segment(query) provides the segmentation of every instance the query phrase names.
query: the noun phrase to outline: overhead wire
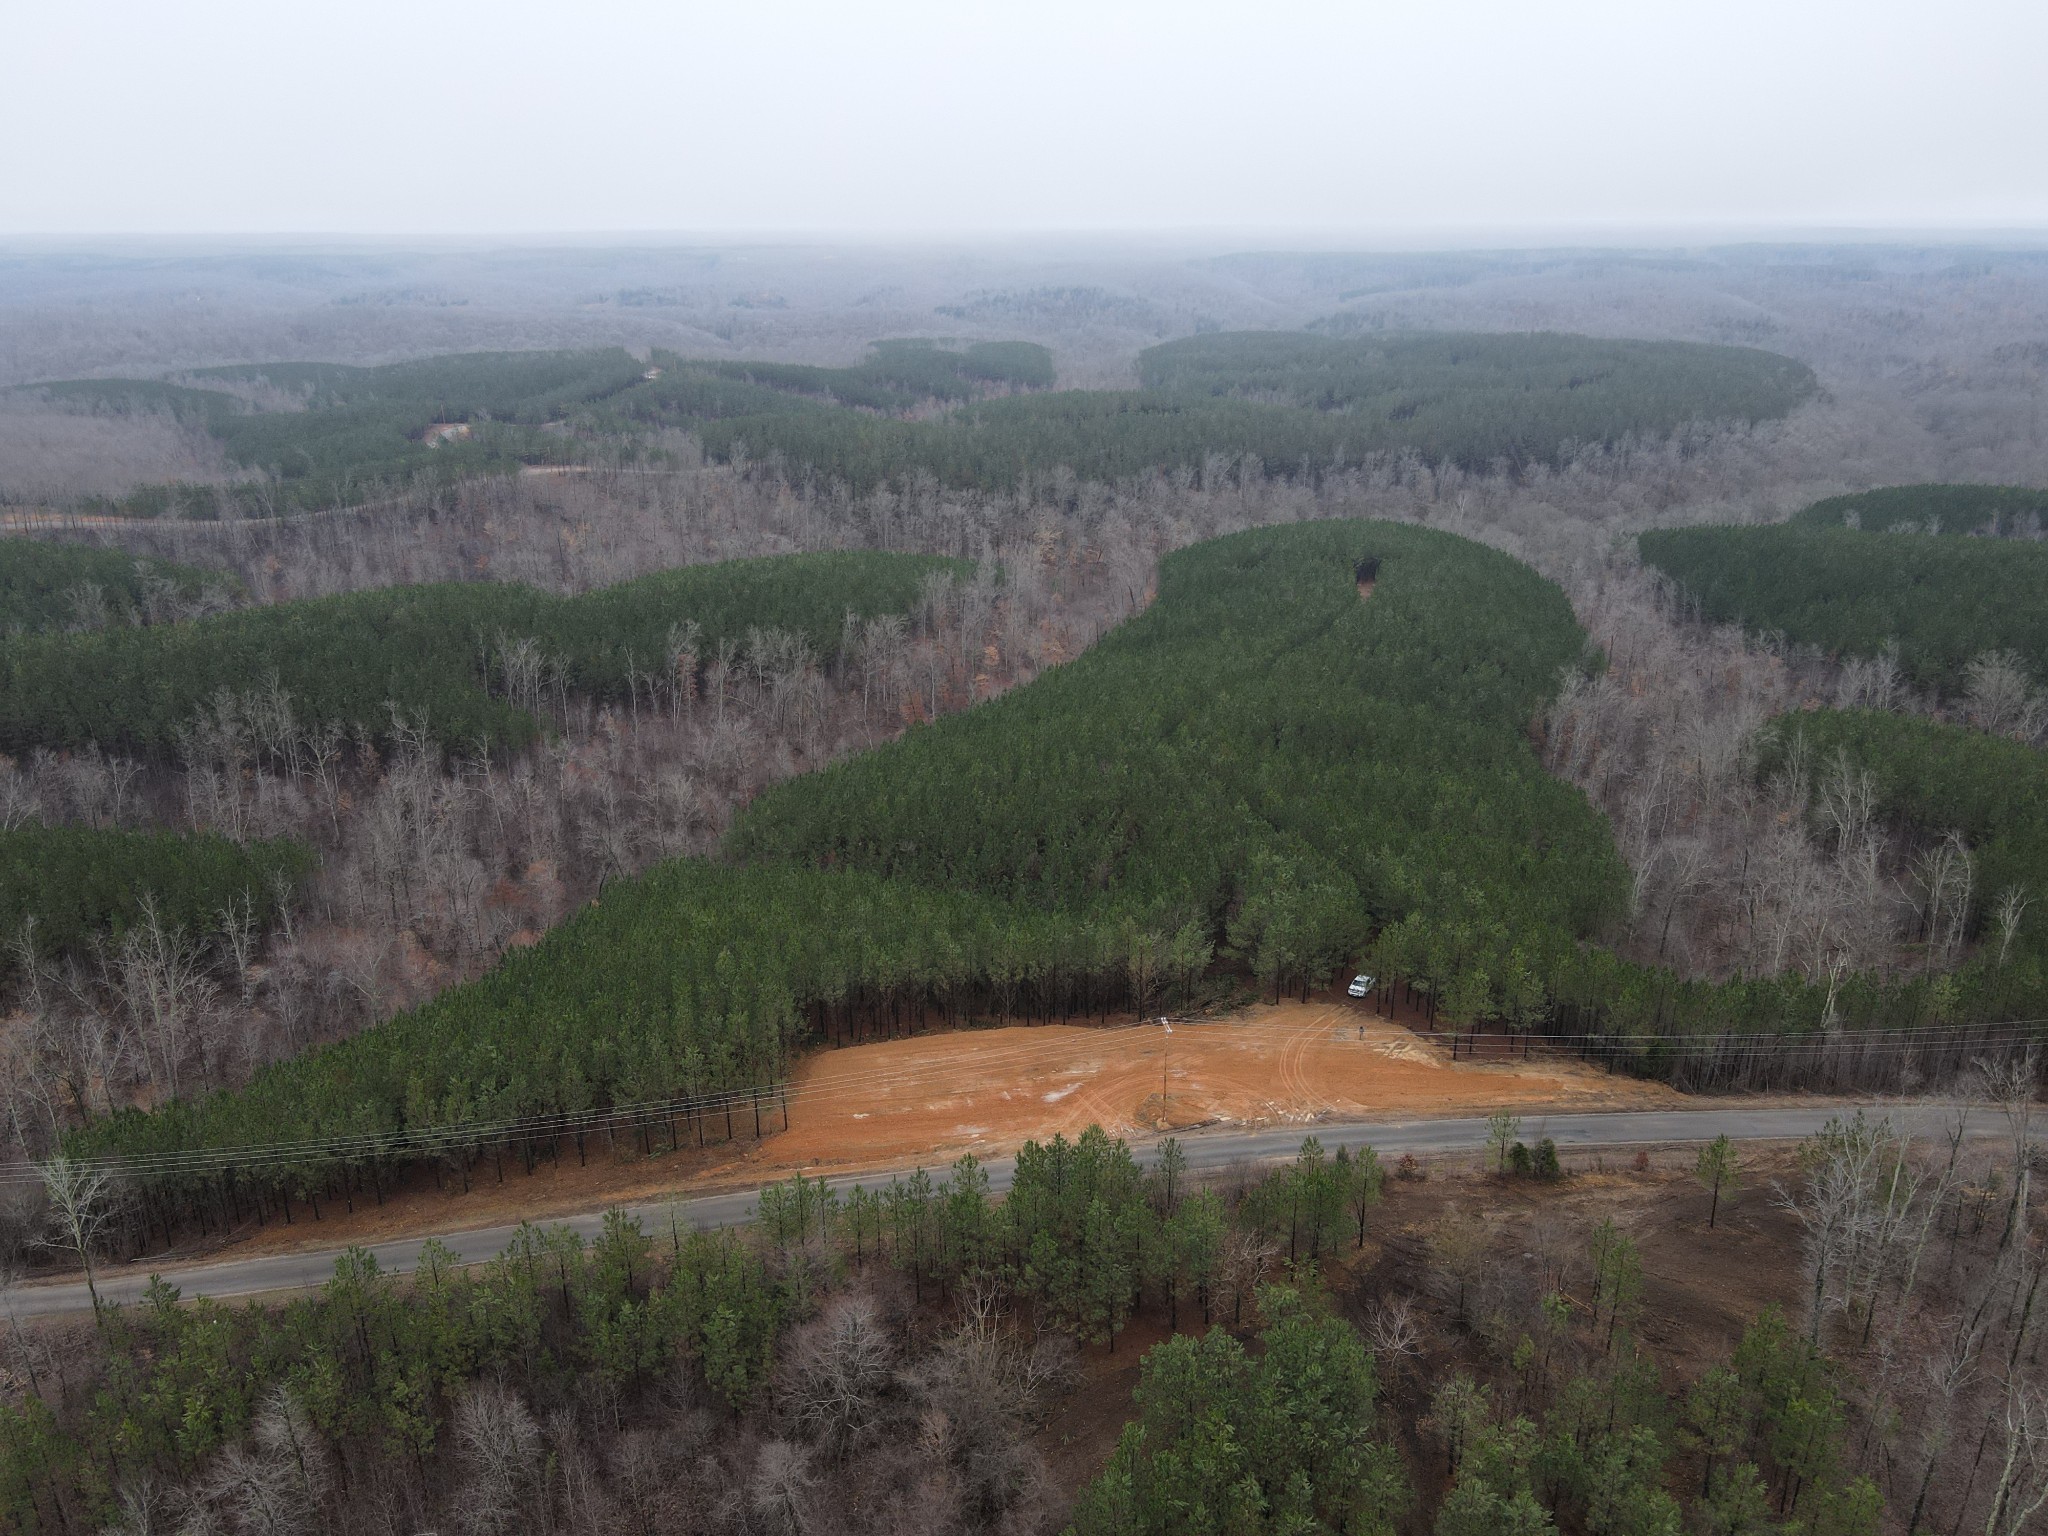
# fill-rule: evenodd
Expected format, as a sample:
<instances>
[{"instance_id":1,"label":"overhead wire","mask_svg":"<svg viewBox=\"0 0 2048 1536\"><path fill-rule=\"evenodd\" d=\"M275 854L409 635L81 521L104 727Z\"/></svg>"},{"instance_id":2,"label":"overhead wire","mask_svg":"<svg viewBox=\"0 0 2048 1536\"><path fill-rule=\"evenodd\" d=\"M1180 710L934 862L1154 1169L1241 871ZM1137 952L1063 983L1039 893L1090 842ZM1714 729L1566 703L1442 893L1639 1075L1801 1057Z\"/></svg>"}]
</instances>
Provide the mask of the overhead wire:
<instances>
[{"instance_id":1,"label":"overhead wire","mask_svg":"<svg viewBox=\"0 0 2048 1536\"><path fill-rule=\"evenodd\" d=\"M728 1090L714 1094L634 1101L580 1110L549 1111L498 1121L470 1121L377 1130L283 1142L187 1148L146 1155L73 1158L70 1163L81 1170L146 1179L209 1176L250 1168L280 1168L310 1163L429 1156L532 1139L642 1130L681 1119L698 1119L762 1107L778 1109L824 1095L880 1090L929 1076L929 1067L887 1066ZM1846 1049L1857 1053L1922 1051L1943 1046L1989 1049L2039 1043L2048 1018L2029 1018L1976 1027L1940 1024L1812 1032L1796 1036L1747 1033L1515 1035L1480 1037L1523 1041L1530 1049L1611 1051L1628 1046L1656 1047L1684 1054L1744 1052L1776 1055ZM1072 1054L1083 1042L1066 1039L1001 1047L975 1056L976 1070L1025 1070ZM0 1168L0 1182L35 1182L41 1177L33 1168ZM1094 1033L1124 1034L1153 1027L1150 1019L1104 1031L1098 1026L1078 1026ZM1463 1037L1452 1031L1414 1031L1436 1044ZM1184 1028L1202 1026L1202 1020L1172 1019Z\"/></svg>"}]
</instances>

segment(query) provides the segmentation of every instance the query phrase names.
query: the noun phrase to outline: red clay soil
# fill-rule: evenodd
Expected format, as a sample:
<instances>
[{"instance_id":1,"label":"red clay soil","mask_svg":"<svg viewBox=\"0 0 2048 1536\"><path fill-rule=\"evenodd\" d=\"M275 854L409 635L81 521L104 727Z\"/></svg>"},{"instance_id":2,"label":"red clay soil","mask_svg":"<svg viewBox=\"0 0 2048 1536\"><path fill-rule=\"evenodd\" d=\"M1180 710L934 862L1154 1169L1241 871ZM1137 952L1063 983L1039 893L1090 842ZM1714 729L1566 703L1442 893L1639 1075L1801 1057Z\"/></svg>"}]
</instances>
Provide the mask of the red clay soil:
<instances>
[{"instance_id":1,"label":"red clay soil","mask_svg":"<svg viewBox=\"0 0 2048 1536\"><path fill-rule=\"evenodd\" d=\"M1157 1025L1021 1026L965 1030L817 1052L801 1064L791 1089L788 1131L773 1116L757 1142L743 1114L733 1143L667 1152L657 1136L649 1156L628 1140L613 1148L592 1137L582 1163L572 1142L528 1175L517 1158L479 1163L466 1194L451 1174L443 1191L429 1175L376 1203L359 1197L353 1213L327 1203L317 1224L301 1207L294 1223L238 1232L248 1250L286 1251L565 1216L613 1203L644 1202L758 1182L794 1171L848 1172L896 1167L920 1158L936 1169L970 1151L985 1157L1011 1152L1026 1139L1077 1134L1094 1122L1115 1134L1139 1136L1206 1125L1276 1126L1381 1114L1412 1118L1480 1113L1515 1103L1581 1109L1667 1106L1680 1100L1670 1089L1553 1058L1470 1063L1353 1003L1289 1003L1256 1007L1217 1021L1175 1023L1170 1039Z\"/></svg>"},{"instance_id":2,"label":"red clay soil","mask_svg":"<svg viewBox=\"0 0 2048 1536\"><path fill-rule=\"evenodd\" d=\"M1258 1006L1220 1021L1176 1023L1170 1037L1158 1025L1017 1027L926 1036L819 1054L806 1061L795 1081L790 1130L768 1142L763 1154L782 1166L857 1167L926 1155L1006 1153L1024 1140L1099 1124L1116 1134L1139 1134L1217 1124L1272 1126L1387 1113L1410 1116L1480 1112L1505 1104L1541 1103L1578 1108L1658 1106L1678 1102L1671 1090L1547 1057L1471 1064L1354 1004L1290 1003Z\"/></svg>"}]
</instances>

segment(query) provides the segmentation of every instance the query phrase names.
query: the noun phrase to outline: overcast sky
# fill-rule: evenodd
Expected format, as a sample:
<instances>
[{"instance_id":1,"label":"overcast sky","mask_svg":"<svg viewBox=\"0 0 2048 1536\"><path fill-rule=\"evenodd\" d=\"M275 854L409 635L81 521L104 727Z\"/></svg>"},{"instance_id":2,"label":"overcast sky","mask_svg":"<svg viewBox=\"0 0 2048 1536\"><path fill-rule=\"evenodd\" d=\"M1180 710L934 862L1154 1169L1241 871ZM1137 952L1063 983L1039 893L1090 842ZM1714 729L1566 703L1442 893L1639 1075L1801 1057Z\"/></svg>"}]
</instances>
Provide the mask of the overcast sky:
<instances>
[{"instance_id":1,"label":"overcast sky","mask_svg":"<svg viewBox=\"0 0 2048 1536\"><path fill-rule=\"evenodd\" d=\"M2048 0L943 0L96 0L0 0L0 233L601 232L916 234L1069 231L1323 230L1351 234L1674 227L2048 228Z\"/></svg>"}]
</instances>

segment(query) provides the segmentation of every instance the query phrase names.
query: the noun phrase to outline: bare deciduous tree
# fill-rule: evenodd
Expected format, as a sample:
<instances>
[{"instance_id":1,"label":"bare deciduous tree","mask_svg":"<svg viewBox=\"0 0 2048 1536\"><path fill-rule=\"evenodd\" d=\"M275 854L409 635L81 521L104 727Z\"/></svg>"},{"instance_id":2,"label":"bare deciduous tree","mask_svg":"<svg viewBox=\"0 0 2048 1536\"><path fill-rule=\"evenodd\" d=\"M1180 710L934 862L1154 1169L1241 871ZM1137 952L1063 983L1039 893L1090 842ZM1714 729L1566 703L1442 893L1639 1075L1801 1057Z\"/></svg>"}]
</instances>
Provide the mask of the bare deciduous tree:
<instances>
[{"instance_id":1,"label":"bare deciduous tree","mask_svg":"<svg viewBox=\"0 0 2048 1536\"><path fill-rule=\"evenodd\" d=\"M48 1204L49 1230L42 1240L44 1245L74 1254L81 1264L96 1318L101 1310L96 1284L98 1252L115 1218L114 1187L110 1175L60 1154L36 1167Z\"/></svg>"},{"instance_id":2,"label":"bare deciduous tree","mask_svg":"<svg viewBox=\"0 0 2048 1536\"><path fill-rule=\"evenodd\" d=\"M2001 1416L2003 1452L1985 1523L1985 1536L2021 1536L2048 1502L2048 1394L2015 1378L2007 1382Z\"/></svg>"},{"instance_id":3,"label":"bare deciduous tree","mask_svg":"<svg viewBox=\"0 0 2048 1536\"><path fill-rule=\"evenodd\" d=\"M145 892L140 901L137 919L121 939L113 955L114 982L132 1017L140 1024L149 1079L162 1095L174 1097L180 1092L181 1071L207 1018L216 990L207 971L203 950L192 938L166 921L153 894Z\"/></svg>"},{"instance_id":4,"label":"bare deciduous tree","mask_svg":"<svg viewBox=\"0 0 2048 1536\"><path fill-rule=\"evenodd\" d=\"M541 1430L529 1409L505 1384L486 1379L473 1384L456 1403L453 1415L454 1438L463 1461L464 1477L456 1507L462 1530L483 1536L530 1528L530 1515L540 1464Z\"/></svg>"},{"instance_id":5,"label":"bare deciduous tree","mask_svg":"<svg viewBox=\"0 0 2048 1536\"><path fill-rule=\"evenodd\" d=\"M2010 736L2027 741L2037 740L2048 723L2048 700L2036 689L2021 657L2012 651L1991 651L1974 658L1965 669L1965 711L1970 724L1991 734Z\"/></svg>"},{"instance_id":6,"label":"bare deciduous tree","mask_svg":"<svg viewBox=\"0 0 2048 1536\"><path fill-rule=\"evenodd\" d=\"M786 1536L805 1536L814 1527L813 1497L818 1484L804 1448L784 1440L772 1440L760 1448L748 1490L750 1509L767 1531Z\"/></svg>"},{"instance_id":7,"label":"bare deciduous tree","mask_svg":"<svg viewBox=\"0 0 2048 1536\"><path fill-rule=\"evenodd\" d=\"M872 1295L855 1292L833 1297L819 1317L798 1330L790 1343L785 1370L787 1381L786 1400L796 1425L827 1455L841 1460L877 1426L885 1393L892 1382L895 1350Z\"/></svg>"},{"instance_id":8,"label":"bare deciduous tree","mask_svg":"<svg viewBox=\"0 0 2048 1536\"><path fill-rule=\"evenodd\" d=\"M1402 1296L1376 1298L1367 1309L1365 1331L1367 1342L1385 1369L1403 1368L1420 1356L1422 1348L1422 1331L1413 1297Z\"/></svg>"},{"instance_id":9,"label":"bare deciduous tree","mask_svg":"<svg viewBox=\"0 0 2048 1536\"><path fill-rule=\"evenodd\" d=\"M962 1293L962 1323L930 1352L904 1374L920 1405L920 1437L926 1452L946 1467L949 1481L969 1507L991 1512L1022 1511L1046 1498L1045 1467L1024 1432L1041 1411L1050 1393L1074 1379L1074 1342L1064 1334L1045 1334L1026 1345L1007 1324L992 1285L971 1282Z\"/></svg>"},{"instance_id":10,"label":"bare deciduous tree","mask_svg":"<svg viewBox=\"0 0 2048 1536\"><path fill-rule=\"evenodd\" d=\"M1993 921L1998 937L1998 965L2004 966L2032 901L2025 885L2016 883L2003 889L1993 910Z\"/></svg>"},{"instance_id":11,"label":"bare deciduous tree","mask_svg":"<svg viewBox=\"0 0 2048 1536\"><path fill-rule=\"evenodd\" d=\"M1927 965L1948 968L1960 953L1967 930L1974 892L1975 862L1961 832L1952 830L1915 861L1915 873L1921 892L1922 931L1927 947Z\"/></svg>"}]
</instances>

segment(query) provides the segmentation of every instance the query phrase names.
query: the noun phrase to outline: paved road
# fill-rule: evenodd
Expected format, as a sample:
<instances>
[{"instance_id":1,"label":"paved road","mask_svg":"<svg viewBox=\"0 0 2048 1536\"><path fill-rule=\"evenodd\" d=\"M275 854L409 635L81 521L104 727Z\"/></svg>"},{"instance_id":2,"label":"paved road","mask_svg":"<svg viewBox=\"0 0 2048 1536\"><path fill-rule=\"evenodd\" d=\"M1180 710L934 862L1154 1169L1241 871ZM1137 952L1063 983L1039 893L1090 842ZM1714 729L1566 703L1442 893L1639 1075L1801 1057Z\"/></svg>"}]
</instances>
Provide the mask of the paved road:
<instances>
[{"instance_id":1,"label":"paved road","mask_svg":"<svg viewBox=\"0 0 2048 1536\"><path fill-rule=\"evenodd\" d=\"M1550 1136L1562 1149L1708 1141L1724 1133L1738 1140L1786 1140L1811 1134L1842 1109L1837 1106L1543 1114L1522 1110L1524 1140ZM1386 1161L1405 1153L1474 1151L1487 1145L1484 1118L1392 1122L1369 1121L1254 1131L1230 1130L1191 1133L1180 1138L1192 1170L1215 1170L1240 1162L1271 1162L1293 1157L1305 1135L1315 1134L1327 1150L1371 1144ZM228 1297L317 1286L330 1277L340 1249L222 1260L189 1266L150 1266L147 1260L101 1273L98 1286L103 1300L127 1302L138 1298L153 1274L160 1272L188 1296ZM741 1190L628 1209L650 1230L665 1229L674 1215L699 1228L733 1224L751 1217L757 1191ZM19 1286L7 1302L20 1317L84 1310L90 1303L82 1281ZM436 1234L461 1262L481 1262L503 1250L516 1228L497 1226ZM1902 1114L1896 1106L1885 1106L1895 1123L1919 1136L1936 1136L1954 1113L1945 1107L1918 1107ZM370 1250L386 1272L413 1269L427 1238L373 1244ZM986 1163L993 1190L1007 1190L1014 1174L1013 1157ZM559 1221L585 1237L595 1236L603 1217L601 1211ZM889 1178L886 1171L828 1180L838 1190ZM1995 1115L1981 1109L1973 1116L1973 1129L1993 1130ZM1154 1154L1153 1143L1137 1148L1141 1162Z\"/></svg>"}]
</instances>

